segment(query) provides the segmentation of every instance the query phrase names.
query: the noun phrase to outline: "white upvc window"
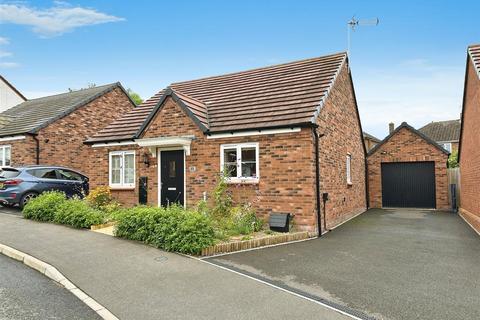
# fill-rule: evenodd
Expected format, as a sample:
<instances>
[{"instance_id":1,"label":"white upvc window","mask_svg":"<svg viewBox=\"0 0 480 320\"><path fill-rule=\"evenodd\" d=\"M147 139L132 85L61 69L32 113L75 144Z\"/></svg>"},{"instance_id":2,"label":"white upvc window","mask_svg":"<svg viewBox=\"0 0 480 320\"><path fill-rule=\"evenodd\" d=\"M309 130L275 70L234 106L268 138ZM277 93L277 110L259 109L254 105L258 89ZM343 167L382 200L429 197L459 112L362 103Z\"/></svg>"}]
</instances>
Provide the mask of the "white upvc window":
<instances>
[{"instance_id":1,"label":"white upvc window","mask_svg":"<svg viewBox=\"0 0 480 320\"><path fill-rule=\"evenodd\" d=\"M351 161L352 157L351 154L348 154L346 157L346 176L347 184L352 184L351 173Z\"/></svg>"},{"instance_id":2,"label":"white upvc window","mask_svg":"<svg viewBox=\"0 0 480 320\"><path fill-rule=\"evenodd\" d=\"M2 145L4 146L0 146L0 167L5 166L10 166L11 164L11 146L9 145Z\"/></svg>"},{"instance_id":3,"label":"white upvc window","mask_svg":"<svg viewBox=\"0 0 480 320\"><path fill-rule=\"evenodd\" d=\"M227 144L221 145L221 150L220 158L221 170L227 178L228 182L237 183L253 183L258 182L260 176L259 173L259 143L243 143L241 144Z\"/></svg>"},{"instance_id":4,"label":"white upvc window","mask_svg":"<svg viewBox=\"0 0 480 320\"><path fill-rule=\"evenodd\" d=\"M109 186L113 188L131 188L135 187L135 151L115 151L109 153Z\"/></svg>"},{"instance_id":5,"label":"white upvc window","mask_svg":"<svg viewBox=\"0 0 480 320\"><path fill-rule=\"evenodd\" d=\"M443 148L450 152L452 151L452 143L443 143Z\"/></svg>"}]
</instances>

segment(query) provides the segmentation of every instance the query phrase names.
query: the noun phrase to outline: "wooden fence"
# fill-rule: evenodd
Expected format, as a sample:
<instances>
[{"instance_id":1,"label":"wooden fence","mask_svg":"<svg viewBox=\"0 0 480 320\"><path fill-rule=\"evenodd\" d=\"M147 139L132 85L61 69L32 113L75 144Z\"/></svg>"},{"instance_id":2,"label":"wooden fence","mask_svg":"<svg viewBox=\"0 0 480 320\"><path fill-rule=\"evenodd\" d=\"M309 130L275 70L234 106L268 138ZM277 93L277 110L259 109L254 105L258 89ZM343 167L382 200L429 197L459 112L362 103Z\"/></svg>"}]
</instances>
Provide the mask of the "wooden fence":
<instances>
[{"instance_id":1,"label":"wooden fence","mask_svg":"<svg viewBox=\"0 0 480 320\"><path fill-rule=\"evenodd\" d=\"M460 171L458 167L456 168L449 168L447 169L448 183L448 188L449 202L452 203L452 198L450 186L451 184L455 184L456 186L456 190L457 208L458 206L459 208L461 199L460 198L460 190L461 186L460 181Z\"/></svg>"}]
</instances>

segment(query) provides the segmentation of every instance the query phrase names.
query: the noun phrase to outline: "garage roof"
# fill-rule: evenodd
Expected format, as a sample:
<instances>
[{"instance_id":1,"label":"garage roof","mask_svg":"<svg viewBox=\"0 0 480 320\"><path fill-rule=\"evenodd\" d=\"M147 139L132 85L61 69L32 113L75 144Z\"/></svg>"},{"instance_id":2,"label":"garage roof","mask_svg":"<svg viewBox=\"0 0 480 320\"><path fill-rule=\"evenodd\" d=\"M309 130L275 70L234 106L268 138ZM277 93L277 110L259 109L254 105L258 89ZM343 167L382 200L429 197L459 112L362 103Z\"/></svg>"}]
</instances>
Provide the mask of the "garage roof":
<instances>
[{"instance_id":1,"label":"garage roof","mask_svg":"<svg viewBox=\"0 0 480 320\"><path fill-rule=\"evenodd\" d=\"M405 128L411 131L419 136L427 142L429 143L441 151L447 154L449 154L449 152L438 144L438 143L433 140L418 130L409 125L405 122L404 122L392 132L379 143L372 148L368 153L367 156L369 156L373 154L384 144L398 132L402 129Z\"/></svg>"},{"instance_id":2,"label":"garage roof","mask_svg":"<svg viewBox=\"0 0 480 320\"><path fill-rule=\"evenodd\" d=\"M111 124L86 142L94 142L117 141L136 138L148 125L153 116L159 109L167 96L173 97L199 127L202 131L210 133L297 125L301 124L312 123L344 63L347 59L346 53L339 53L331 55L272 66L224 75L183 82L173 83L165 90L161 91L146 101L137 108Z\"/></svg>"},{"instance_id":3,"label":"garage roof","mask_svg":"<svg viewBox=\"0 0 480 320\"><path fill-rule=\"evenodd\" d=\"M9 136L28 133L33 134L57 120L64 117L82 106L90 102L117 87L119 87L123 89L119 82L76 91L28 100L12 108L0 113L0 137Z\"/></svg>"}]
</instances>

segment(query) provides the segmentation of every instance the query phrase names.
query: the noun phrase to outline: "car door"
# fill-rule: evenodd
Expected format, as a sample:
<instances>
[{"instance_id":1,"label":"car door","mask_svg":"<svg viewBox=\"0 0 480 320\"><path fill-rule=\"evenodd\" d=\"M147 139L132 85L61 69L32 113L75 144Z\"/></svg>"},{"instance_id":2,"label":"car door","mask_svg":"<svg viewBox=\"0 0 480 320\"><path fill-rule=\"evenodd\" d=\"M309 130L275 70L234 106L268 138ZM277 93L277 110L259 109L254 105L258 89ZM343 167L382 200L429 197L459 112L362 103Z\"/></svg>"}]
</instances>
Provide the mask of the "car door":
<instances>
[{"instance_id":1,"label":"car door","mask_svg":"<svg viewBox=\"0 0 480 320\"><path fill-rule=\"evenodd\" d=\"M78 173L71 170L65 169L57 169L57 174L60 181L62 182L64 191L68 198L69 197L78 196L83 198L88 191L88 179L84 176Z\"/></svg>"},{"instance_id":2,"label":"car door","mask_svg":"<svg viewBox=\"0 0 480 320\"><path fill-rule=\"evenodd\" d=\"M35 191L39 193L47 191L58 191L65 192L65 187L62 181L58 179L58 176L55 168L39 168L35 169L27 170L29 174L37 178L36 184L32 191Z\"/></svg>"}]
</instances>

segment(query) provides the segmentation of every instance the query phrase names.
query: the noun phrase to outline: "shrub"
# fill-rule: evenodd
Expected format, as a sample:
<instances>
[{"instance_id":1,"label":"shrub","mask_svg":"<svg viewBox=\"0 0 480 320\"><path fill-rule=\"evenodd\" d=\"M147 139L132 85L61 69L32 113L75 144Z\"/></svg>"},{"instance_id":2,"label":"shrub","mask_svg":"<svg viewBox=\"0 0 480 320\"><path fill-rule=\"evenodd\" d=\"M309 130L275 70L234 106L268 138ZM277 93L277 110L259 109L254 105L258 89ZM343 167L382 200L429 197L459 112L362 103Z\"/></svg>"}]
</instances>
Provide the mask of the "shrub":
<instances>
[{"instance_id":1,"label":"shrub","mask_svg":"<svg viewBox=\"0 0 480 320\"><path fill-rule=\"evenodd\" d=\"M90 228L91 225L100 224L104 222L104 218L102 212L96 209L90 207L86 202L79 199L71 199L66 201L65 201L60 205L57 208L54 218L54 222L62 224L69 225L76 228Z\"/></svg>"},{"instance_id":2,"label":"shrub","mask_svg":"<svg viewBox=\"0 0 480 320\"><path fill-rule=\"evenodd\" d=\"M185 209L175 205L167 208L158 208L142 206L127 209L117 216L117 225L115 231L116 236L145 242L159 248L169 251L173 251L190 254L197 254L204 248L214 244L214 232L209 218L198 212Z\"/></svg>"},{"instance_id":3,"label":"shrub","mask_svg":"<svg viewBox=\"0 0 480 320\"><path fill-rule=\"evenodd\" d=\"M255 211L250 205L246 204L244 205L232 208L233 224L233 228L234 232L244 235L250 234L261 230L263 226L263 220L257 218Z\"/></svg>"},{"instance_id":4,"label":"shrub","mask_svg":"<svg viewBox=\"0 0 480 320\"><path fill-rule=\"evenodd\" d=\"M226 181L226 176L222 173L219 177L219 179L213 191L214 206L211 211L214 217L218 218L227 217L230 215L230 211L232 207L232 203L233 203L231 195L228 190L228 185Z\"/></svg>"},{"instance_id":5,"label":"shrub","mask_svg":"<svg viewBox=\"0 0 480 320\"><path fill-rule=\"evenodd\" d=\"M29 201L23 209L23 216L26 218L39 221L53 221L57 210L60 205L67 201L64 193L56 191L49 191L41 194L37 197Z\"/></svg>"},{"instance_id":6,"label":"shrub","mask_svg":"<svg viewBox=\"0 0 480 320\"><path fill-rule=\"evenodd\" d=\"M112 203L113 201L112 195L109 187L104 186L102 187L98 187L90 191L87 197L85 198L88 203L93 207L97 209L101 209L106 207Z\"/></svg>"}]
</instances>

